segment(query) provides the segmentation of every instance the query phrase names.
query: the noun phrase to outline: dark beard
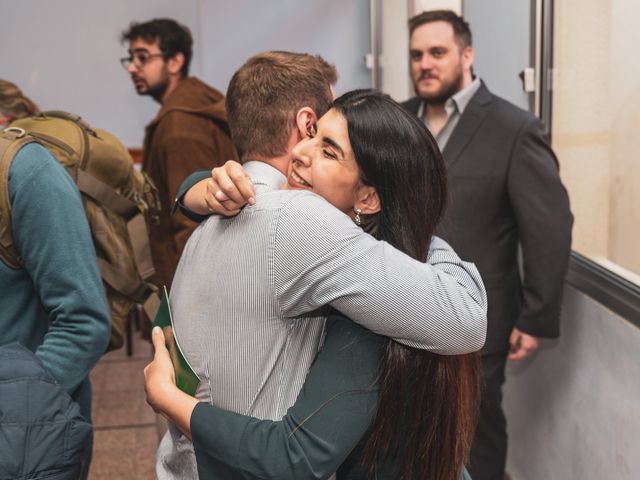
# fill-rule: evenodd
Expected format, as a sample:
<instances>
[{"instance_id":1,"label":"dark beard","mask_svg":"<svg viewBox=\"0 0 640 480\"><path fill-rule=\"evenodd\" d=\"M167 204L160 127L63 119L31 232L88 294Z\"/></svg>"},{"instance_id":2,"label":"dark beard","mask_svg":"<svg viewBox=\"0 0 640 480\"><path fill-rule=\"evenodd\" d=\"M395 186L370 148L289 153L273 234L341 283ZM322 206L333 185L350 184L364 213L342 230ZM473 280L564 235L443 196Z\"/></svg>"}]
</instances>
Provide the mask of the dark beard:
<instances>
[{"instance_id":1,"label":"dark beard","mask_svg":"<svg viewBox=\"0 0 640 480\"><path fill-rule=\"evenodd\" d=\"M162 99L169 85L168 79L163 79L163 81L153 87L151 87L143 94L150 95L157 103L162 103Z\"/></svg>"},{"instance_id":2,"label":"dark beard","mask_svg":"<svg viewBox=\"0 0 640 480\"><path fill-rule=\"evenodd\" d=\"M462 89L463 81L463 76L461 71L459 74L449 86L442 91L434 95L425 97L426 96L421 96L421 97L427 105L442 105L450 98ZM418 93L416 88L416 93Z\"/></svg>"},{"instance_id":3,"label":"dark beard","mask_svg":"<svg viewBox=\"0 0 640 480\"><path fill-rule=\"evenodd\" d=\"M165 66L162 72L162 76L159 82L155 86L150 86L147 82L147 90L142 92L137 92L141 95L148 95L152 97L158 103L162 104L162 100L169 86L169 74Z\"/></svg>"}]
</instances>

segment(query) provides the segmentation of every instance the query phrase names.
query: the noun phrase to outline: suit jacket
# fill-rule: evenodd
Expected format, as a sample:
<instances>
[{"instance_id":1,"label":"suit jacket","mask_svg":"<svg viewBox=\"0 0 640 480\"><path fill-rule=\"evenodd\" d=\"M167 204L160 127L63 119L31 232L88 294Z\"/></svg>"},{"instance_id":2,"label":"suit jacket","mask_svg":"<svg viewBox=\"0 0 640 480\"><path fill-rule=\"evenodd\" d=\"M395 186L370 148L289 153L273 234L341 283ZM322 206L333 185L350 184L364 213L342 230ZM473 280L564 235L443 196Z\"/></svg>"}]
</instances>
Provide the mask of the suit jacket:
<instances>
[{"instance_id":1,"label":"suit jacket","mask_svg":"<svg viewBox=\"0 0 640 480\"><path fill-rule=\"evenodd\" d=\"M507 350L510 332L514 326L526 333L539 337L553 338L559 336L559 321L563 287L570 253L572 218L567 193L560 180L557 160L544 135L539 121L529 113L492 94L483 83L464 111L443 152L448 169L449 203L437 233L452 245L461 258L475 263L485 283L488 299L488 328L485 353L493 353ZM421 99L415 96L402 105L416 115ZM522 276L518 264L518 244L522 252Z\"/></svg>"}]
</instances>

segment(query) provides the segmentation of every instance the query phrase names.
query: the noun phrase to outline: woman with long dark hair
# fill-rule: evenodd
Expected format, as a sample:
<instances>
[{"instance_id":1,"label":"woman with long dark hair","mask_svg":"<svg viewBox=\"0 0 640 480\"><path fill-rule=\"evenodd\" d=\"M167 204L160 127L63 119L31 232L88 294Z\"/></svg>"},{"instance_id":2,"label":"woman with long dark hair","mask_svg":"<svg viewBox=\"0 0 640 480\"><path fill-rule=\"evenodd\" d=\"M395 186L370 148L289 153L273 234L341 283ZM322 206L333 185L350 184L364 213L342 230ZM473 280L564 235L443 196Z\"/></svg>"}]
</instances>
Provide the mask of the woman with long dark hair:
<instances>
[{"instance_id":1,"label":"woman with long dark hair","mask_svg":"<svg viewBox=\"0 0 640 480\"><path fill-rule=\"evenodd\" d=\"M281 421L275 422L244 417L190 399L172 384L173 370L164 350L162 335L154 331L155 360L146 370L148 399L151 405L193 437L200 478L326 478L338 468L338 479L379 478L458 480L469 453L479 398L478 355L441 356L408 347L360 328L336 314L328 319L326 341L295 404ZM295 147L287 188L310 189L349 215L368 232L417 260L426 261L432 236L445 208L446 180L444 163L436 143L423 124L390 98L375 91L364 90L347 93L336 100L332 109L319 120L316 131ZM363 185L373 187L379 206L366 216L353 209L350 192ZM343 155L339 158L326 145L335 145Z\"/></svg>"},{"instance_id":2,"label":"woman with long dark hair","mask_svg":"<svg viewBox=\"0 0 640 480\"><path fill-rule=\"evenodd\" d=\"M374 422L366 445L364 463L369 471L377 459L395 452L400 462L400 478L443 479L458 478L461 466L467 459L475 424L479 393L478 355L444 356L411 348L388 340L380 369L380 394ZM446 196L446 177L444 163L436 142L423 125L414 115L407 115L387 97L356 93L342 96L333 107L346 118L350 140L361 174L361 182L376 187L382 207L379 213L369 216L363 224L377 239L386 241L414 258L426 261L429 243L444 212Z\"/></svg>"}]
</instances>

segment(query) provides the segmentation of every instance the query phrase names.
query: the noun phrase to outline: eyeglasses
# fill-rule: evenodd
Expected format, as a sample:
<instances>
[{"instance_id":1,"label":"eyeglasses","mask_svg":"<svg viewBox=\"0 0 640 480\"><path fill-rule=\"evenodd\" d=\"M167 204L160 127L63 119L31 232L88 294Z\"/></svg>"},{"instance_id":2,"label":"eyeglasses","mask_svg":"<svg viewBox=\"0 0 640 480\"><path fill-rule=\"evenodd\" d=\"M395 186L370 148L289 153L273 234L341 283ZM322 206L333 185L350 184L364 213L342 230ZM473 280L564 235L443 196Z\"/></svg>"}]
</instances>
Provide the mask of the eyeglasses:
<instances>
[{"instance_id":1,"label":"eyeglasses","mask_svg":"<svg viewBox=\"0 0 640 480\"><path fill-rule=\"evenodd\" d=\"M157 53L137 52L127 57L121 58L120 62L124 68L124 69L128 70L131 65L134 65L137 69L143 66L153 58L156 57L167 57L167 53Z\"/></svg>"}]
</instances>

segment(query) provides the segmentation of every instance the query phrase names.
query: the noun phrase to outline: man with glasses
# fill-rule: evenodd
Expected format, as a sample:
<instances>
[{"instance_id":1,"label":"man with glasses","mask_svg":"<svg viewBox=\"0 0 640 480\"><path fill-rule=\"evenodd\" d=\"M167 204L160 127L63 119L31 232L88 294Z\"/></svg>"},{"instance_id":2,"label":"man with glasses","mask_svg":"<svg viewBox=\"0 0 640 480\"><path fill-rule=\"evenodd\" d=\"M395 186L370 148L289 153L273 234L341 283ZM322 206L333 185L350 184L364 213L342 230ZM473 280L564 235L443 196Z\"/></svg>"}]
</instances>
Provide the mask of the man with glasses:
<instances>
[{"instance_id":1,"label":"man with glasses","mask_svg":"<svg viewBox=\"0 0 640 480\"><path fill-rule=\"evenodd\" d=\"M150 226L150 242L156 273L151 281L157 285L170 287L176 267L184 246L196 224L182 215L171 216L171 206L181 183L191 173L199 169L210 169L238 156L229 134L223 94L194 77L188 77L190 61L192 57L192 37L188 28L170 19L155 19L144 23L133 23L128 30L122 33L121 40L129 45L129 56L121 59L121 63L130 75L138 94L148 95L161 104L161 108L154 120L146 127L144 145L143 168L157 186L162 204L158 222Z\"/></svg>"}]
</instances>

